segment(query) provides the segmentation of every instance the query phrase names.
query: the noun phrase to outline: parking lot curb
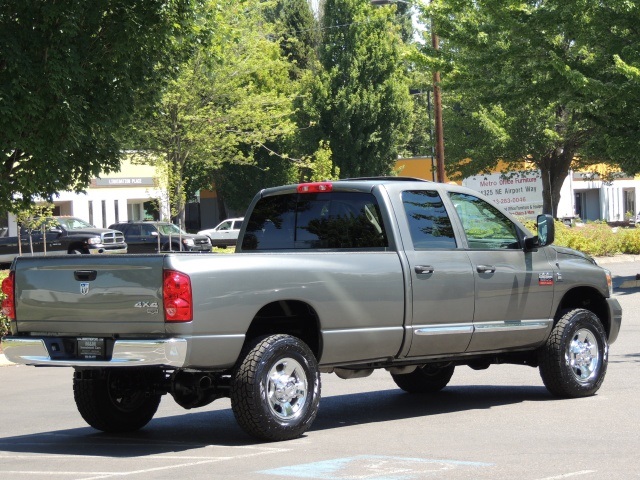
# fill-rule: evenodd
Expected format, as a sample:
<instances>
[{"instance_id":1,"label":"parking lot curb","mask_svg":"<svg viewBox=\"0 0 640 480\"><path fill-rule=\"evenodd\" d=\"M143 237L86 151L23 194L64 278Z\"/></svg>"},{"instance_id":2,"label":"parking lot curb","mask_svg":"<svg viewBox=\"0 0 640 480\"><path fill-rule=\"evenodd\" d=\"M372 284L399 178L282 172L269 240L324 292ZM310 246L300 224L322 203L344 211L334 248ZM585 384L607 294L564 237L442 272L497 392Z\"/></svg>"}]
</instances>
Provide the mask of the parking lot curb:
<instances>
[{"instance_id":1,"label":"parking lot curb","mask_svg":"<svg viewBox=\"0 0 640 480\"><path fill-rule=\"evenodd\" d=\"M0 354L0 367L5 366L16 365L8 360L7 360L5 355L4 354Z\"/></svg>"},{"instance_id":2,"label":"parking lot curb","mask_svg":"<svg viewBox=\"0 0 640 480\"><path fill-rule=\"evenodd\" d=\"M640 262L640 255L624 254L611 256L601 257L594 257L598 265L602 265L614 263L639 262Z\"/></svg>"}]
</instances>

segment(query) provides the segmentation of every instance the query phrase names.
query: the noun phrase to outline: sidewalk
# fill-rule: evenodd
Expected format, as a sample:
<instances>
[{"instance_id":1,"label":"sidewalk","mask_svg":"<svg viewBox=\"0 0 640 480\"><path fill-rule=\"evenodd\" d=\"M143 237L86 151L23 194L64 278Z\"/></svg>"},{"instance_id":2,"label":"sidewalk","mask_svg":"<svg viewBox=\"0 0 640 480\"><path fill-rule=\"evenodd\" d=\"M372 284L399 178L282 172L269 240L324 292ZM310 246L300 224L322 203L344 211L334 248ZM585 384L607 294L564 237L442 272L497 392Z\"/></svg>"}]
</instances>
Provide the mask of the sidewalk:
<instances>
[{"instance_id":1,"label":"sidewalk","mask_svg":"<svg viewBox=\"0 0 640 480\"><path fill-rule=\"evenodd\" d=\"M16 365L15 364L7 360L5 355L4 354L0 354L0 367L12 365Z\"/></svg>"},{"instance_id":2,"label":"sidewalk","mask_svg":"<svg viewBox=\"0 0 640 480\"><path fill-rule=\"evenodd\" d=\"M613 263L640 262L640 255L624 254L620 254L618 255L602 257L594 257L598 265L603 265Z\"/></svg>"}]
</instances>

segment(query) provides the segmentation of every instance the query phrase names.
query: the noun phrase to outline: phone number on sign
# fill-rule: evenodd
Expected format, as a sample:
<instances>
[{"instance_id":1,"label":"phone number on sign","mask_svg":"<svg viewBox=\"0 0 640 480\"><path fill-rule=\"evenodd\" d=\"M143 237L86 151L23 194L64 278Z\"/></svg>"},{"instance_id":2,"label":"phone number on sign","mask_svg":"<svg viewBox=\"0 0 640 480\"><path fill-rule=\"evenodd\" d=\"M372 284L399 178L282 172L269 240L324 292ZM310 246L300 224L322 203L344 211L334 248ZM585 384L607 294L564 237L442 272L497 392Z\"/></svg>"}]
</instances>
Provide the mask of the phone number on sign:
<instances>
[{"instance_id":1,"label":"phone number on sign","mask_svg":"<svg viewBox=\"0 0 640 480\"><path fill-rule=\"evenodd\" d=\"M526 202L526 198L524 197L516 197L514 198L505 198L495 199L494 202L498 204L520 203L525 202Z\"/></svg>"}]
</instances>

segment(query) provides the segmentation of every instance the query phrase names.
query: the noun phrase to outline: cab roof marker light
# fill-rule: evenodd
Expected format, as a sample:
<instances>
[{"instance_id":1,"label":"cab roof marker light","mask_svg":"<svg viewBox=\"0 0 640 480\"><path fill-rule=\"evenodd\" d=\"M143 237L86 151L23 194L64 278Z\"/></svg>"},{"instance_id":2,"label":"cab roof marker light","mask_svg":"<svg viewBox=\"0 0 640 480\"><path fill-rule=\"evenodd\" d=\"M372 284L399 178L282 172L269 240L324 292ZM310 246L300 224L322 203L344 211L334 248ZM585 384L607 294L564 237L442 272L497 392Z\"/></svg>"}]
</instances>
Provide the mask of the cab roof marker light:
<instances>
[{"instance_id":1,"label":"cab roof marker light","mask_svg":"<svg viewBox=\"0 0 640 480\"><path fill-rule=\"evenodd\" d=\"M316 193L331 192L334 185L330 182L315 182L313 183L306 183L298 185L297 190L298 193Z\"/></svg>"}]
</instances>

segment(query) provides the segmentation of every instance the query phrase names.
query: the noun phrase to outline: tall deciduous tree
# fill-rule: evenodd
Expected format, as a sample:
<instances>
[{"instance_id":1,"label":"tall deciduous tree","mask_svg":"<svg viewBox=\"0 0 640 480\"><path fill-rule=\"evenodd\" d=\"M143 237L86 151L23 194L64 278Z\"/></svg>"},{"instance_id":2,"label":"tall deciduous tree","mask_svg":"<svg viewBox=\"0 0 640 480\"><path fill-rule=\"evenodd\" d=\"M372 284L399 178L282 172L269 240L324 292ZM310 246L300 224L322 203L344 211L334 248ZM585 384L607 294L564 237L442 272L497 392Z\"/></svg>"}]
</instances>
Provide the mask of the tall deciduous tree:
<instances>
[{"instance_id":1,"label":"tall deciduous tree","mask_svg":"<svg viewBox=\"0 0 640 480\"><path fill-rule=\"evenodd\" d=\"M315 160L313 153L318 147L317 140L309 142L306 134L309 130L310 121L307 112L301 107L305 93L304 89L306 84L303 80L317 70L317 58L315 52L319 39L319 29L310 6L307 0L276 0L272 7L266 10L266 18L271 23L276 41L280 47L281 54L286 61L289 74L288 88L293 101L292 120L295 126L290 135L278 137L254 152L254 163L250 166L227 163L214 173L215 184L218 195L224 199L224 204L235 211L241 211L247 207L256 192L262 188L296 182L300 179L301 171L307 171L307 166Z\"/></svg>"},{"instance_id":2,"label":"tall deciduous tree","mask_svg":"<svg viewBox=\"0 0 640 480\"><path fill-rule=\"evenodd\" d=\"M411 118L411 103L403 56L404 48L397 23L393 21L394 10L389 8L376 8L365 0L326 0L322 19L323 37L320 49L320 60L324 68L324 73L315 91L314 103L318 113L319 125L323 137L329 140L334 163L345 177L390 174L397 158L398 149L406 140Z\"/></svg>"},{"instance_id":3,"label":"tall deciduous tree","mask_svg":"<svg viewBox=\"0 0 640 480\"><path fill-rule=\"evenodd\" d=\"M210 186L211 180L217 170L225 163L253 165L256 151L263 149L267 143L288 135L293 131L290 81L288 65L275 41L259 0L208 0L204 10L198 15L202 20L201 28L209 32L208 39L189 61L179 66L180 74L164 92L160 107L152 119L137 125L138 145L158 161L167 163L173 181L169 184L173 219L184 219L184 204L198 189Z\"/></svg>"},{"instance_id":4,"label":"tall deciduous tree","mask_svg":"<svg viewBox=\"0 0 640 480\"><path fill-rule=\"evenodd\" d=\"M560 195L560 188L572 165L585 165L601 162L624 165L631 174L640 169L637 159L640 134L638 109L627 107L638 104L637 71L639 56L640 36L637 27L640 21L640 12L635 2L590 2L586 0L547 0L543 1L489 0L470 2L459 0L442 0L432 3L430 13L442 39L446 63L441 63L446 106L444 114L446 155L449 172L459 170L464 176L490 170L501 160L513 164L528 160L541 169L543 181L543 208L546 213L555 213Z\"/></svg>"},{"instance_id":5,"label":"tall deciduous tree","mask_svg":"<svg viewBox=\"0 0 640 480\"><path fill-rule=\"evenodd\" d=\"M0 145L2 156L0 163L0 211L17 211L30 204L35 197L49 198L61 190L81 191L98 173L118 170L121 150L117 135L126 125L134 110L142 111L153 103L179 55L185 51L192 33L190 29L194 0L98 0L87 2L71 0L3 0L0 5Z\"/></svg>"}]
</instances>

